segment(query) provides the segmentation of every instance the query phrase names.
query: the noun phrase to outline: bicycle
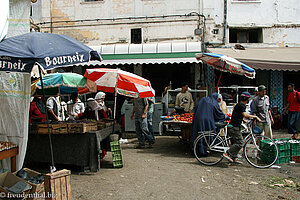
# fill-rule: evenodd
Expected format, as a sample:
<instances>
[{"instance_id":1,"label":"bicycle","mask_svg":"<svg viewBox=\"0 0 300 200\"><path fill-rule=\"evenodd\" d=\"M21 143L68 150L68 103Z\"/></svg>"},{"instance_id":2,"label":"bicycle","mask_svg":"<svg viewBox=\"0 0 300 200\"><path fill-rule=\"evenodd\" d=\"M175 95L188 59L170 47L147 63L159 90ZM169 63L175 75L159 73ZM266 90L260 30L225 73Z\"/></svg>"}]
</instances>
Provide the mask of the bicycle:
<instances>
[{"instance_id":1,"label":"bicycle","mask_svg":"<svg viewBox=\"0 0 300 200\"><path fill-rule=\"evenodd\" d=\"M246 129L243 134L248 134L243 140L243 155L249 164L257 168L266 168L270 167L277 161L279 153L278 147L274 141L274 140L270 138L259 133L253 133L253 127L254 119L250 119L246 124ZM202 164L209 166L215 165L222 161L223 157L222 155L229 149L229 142L231 138L226 135L222 136L220 134L222 129L226 127L229 128L227 123L216 123L216 127L220 130L216 135L215 131L209 131L199 132L200 134L194 142L194 146L193 148L196 159Z\"/></svg>"}]
</instances>

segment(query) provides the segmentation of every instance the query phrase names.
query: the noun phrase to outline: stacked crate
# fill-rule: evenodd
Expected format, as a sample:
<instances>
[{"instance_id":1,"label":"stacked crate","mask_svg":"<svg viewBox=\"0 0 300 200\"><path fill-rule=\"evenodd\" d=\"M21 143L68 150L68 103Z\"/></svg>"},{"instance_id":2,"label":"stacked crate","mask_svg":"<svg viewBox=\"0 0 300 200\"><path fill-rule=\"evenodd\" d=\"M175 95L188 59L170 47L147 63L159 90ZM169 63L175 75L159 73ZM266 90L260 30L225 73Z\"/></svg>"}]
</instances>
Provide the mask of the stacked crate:
<instances>
[{"instance_id":1,"label":"stacked crate","mask_svg":"<svg viewBox=\"0 0 300 200\"><path fill-rule=\"evenodd\" d=\"M68 128L66 123L60 122L62 123L53 123L49 124L49 130L50 134L67 134L68 132ZM36 124L37 129L37 133L40 134L48 134L48 125L46 123Z\"/></svg>"},{"instance_id":2,"label":"stacked crate","mask_svg":"<svg viewBox=\"0 0 300 200\"><path fill-rule=\"evenodd\" d=\"M115 168L119 168L123 167L123 163L122 158L120 142L118 141L112 141L111 143L110 141L111 153L112 151L113 167Z\"/></svg>"},{"instance_id":3,"label":"stacked crate","mask_svg":"<svg viewBox=\"0 0 300 200\"><path fill-rule=\"evenodd\" d=\"M300 161L300 141L298 140L290 140L291 152L291 160L296 162L299 163Z\"/></svg>"},{"instance_id":4,"label":"stacked crate","mask_svg":"<svg viewBox=\"0 0 300 200\"><path fill-rule=\"evenodd\" d=\"M287 163L289 162L291 158L290 147L289 139L274 139L274 140L277 145L279 152L278 158L275 164ZM262 140L261 143L261 148L263 151L262 155L261 153L261 158L267 162L271 162L276 156L275 146L267 142L270 142L268 141Z\"/></svg>"},{"instance_id":5,"label":"stacked crate","mask_svg":"<svg viewBox=\"0 0 300 200\"><path fill-rule=\"evenodd\" d=\"M68 133L85 133L91 131L97 131L98 127L97 128L97 123L95 122L85 121L87 122L72 122L68 123Z\"/></svg>"}]
</instances>

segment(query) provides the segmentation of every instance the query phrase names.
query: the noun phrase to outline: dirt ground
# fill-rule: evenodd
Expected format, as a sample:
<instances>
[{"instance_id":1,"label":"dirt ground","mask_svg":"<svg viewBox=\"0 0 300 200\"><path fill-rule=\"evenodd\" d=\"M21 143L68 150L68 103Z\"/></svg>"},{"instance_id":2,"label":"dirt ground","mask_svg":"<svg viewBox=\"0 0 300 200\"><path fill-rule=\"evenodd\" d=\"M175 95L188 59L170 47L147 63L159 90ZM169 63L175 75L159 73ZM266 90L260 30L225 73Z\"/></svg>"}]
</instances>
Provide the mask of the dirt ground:
<instances>
[{"instance_id":1,"label":"dirt ground","mask_svg":"<svg viewBox=\"0 0 300 200\"><path fill-rule=\"evenodd\" d=\"M152 149L146 149L138 150L133 148L137 141L136 139L128 139L129 143L122 144L122 153L124 164L124 168L112 168L112 158L111 153L108 153L101 163L101 170L96 173L84 173L72 172L71 179L72 199L91 199L96 200L115 199L119 200L130 199L173 199L258 199L300 199L300 191L299 187L292 184L288 185L286 180L296 183L300 183L300 163L292 163L277 165L282 168L257 169L251 166L244 160L243 165L230 164L225 160L215 166L210 167L199 164L198 162L189 152L187 144L180 141L177 136L157 136L155 144ZM284 187L270 186L277 183L283 183ZM275 133L275 137L282 137L284 136Z\"/></svg>"}]
</instances>

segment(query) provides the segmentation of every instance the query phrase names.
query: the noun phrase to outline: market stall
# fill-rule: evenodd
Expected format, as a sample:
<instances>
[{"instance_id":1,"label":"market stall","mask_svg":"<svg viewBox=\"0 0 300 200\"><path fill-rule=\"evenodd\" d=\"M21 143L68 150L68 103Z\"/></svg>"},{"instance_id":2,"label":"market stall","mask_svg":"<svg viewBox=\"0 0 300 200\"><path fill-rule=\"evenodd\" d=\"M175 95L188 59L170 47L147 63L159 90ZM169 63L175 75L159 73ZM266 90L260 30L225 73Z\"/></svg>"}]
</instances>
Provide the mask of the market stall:
<instances>
[{"instance_id":1,"label":"market stall","mask_svg":"<svg viewBox=\"0 0 300 200\"><path fill-rule=\"evenodd\" d=\"M181 140L185 141L189 141L191 137L191 127L193 118L193 114L191 114L185 113L187 114L168 116L163 116L161 117L162 121L159 124L159 135L161 135L165 134L164 131L171 131L173 134L174 135L178 136Z\"/></svg>"},{"instance_id":2,"label":"market stall","mask_svg":"<svg viewBox=\"0 0 300 200\"><path fill-rule=\"evenodd\" d=\"M95 172L99 170L101 166L100 161L100 155L105 147L109 141L109 137L111 134L120 132L120 126L114 121L110 120L106 121L101 120L96 122L87 121L67 122L63 122L50 124L51 130L50 129L54 153L54 159L56 164L69 165L80 167L81 171L90 171ZM28 142L27 155L26 153L25 163L30 164L39 164L43 163L50 164L51 162L50 158L49 139L45 124L34 124L30 131Z\"/></svg>"},{"instance_id":3,"label":"market stall","mask_svg":"<svg viewBox=\"0 0 300 200\"><path fill-rule=\"evenodd\" d=\"M28 132L29 111L31 90L30 85L30 73L34 65L38 66L41 72L41 67L46 70L53 69L58 67L71 66L75 64L88 62L91 60L96 60L101 61L101 57L98 53L75 39L63 35L44 33L32 32L29 33L5 39L0 43L0 97L1 101L0 112L1 116L6 116L0 119L0 141L12 142L17 145L19 149L16 161L16 169L18 170L22 168L27 148ZM10 163L5 159L2 163L2 167L7 169L10 168ZM51 138L49 135L50 145L51 150ZM54 162L51 163L54 169ZM49 148L49 143L47 145Z\"/></svg>"}]
</instances>

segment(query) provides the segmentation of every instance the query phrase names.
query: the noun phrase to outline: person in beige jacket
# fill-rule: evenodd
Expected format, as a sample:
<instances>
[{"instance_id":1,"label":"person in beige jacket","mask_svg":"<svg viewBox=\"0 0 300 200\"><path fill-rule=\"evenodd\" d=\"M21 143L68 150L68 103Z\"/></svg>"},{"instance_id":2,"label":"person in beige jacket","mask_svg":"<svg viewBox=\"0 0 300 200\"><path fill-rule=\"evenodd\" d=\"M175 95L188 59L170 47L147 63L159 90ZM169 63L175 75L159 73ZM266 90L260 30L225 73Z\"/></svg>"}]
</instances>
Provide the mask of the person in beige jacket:
<instances>
[{"instance_id":1,"label":"person in beige jacket","mask_svg":"<svg viewBox=\"0 0 300 200\"><path fill-rule=\"evenodd\" d=\"M188 113L192 113L192 111L194 107L194 102L192 96L193 95L189 92L188 91L188 84L186 83L182 83L181 86L181 92L177 94L175 103L175 107L180 107L184 108L184 112Z\"/></svg>"}]
</instances>

